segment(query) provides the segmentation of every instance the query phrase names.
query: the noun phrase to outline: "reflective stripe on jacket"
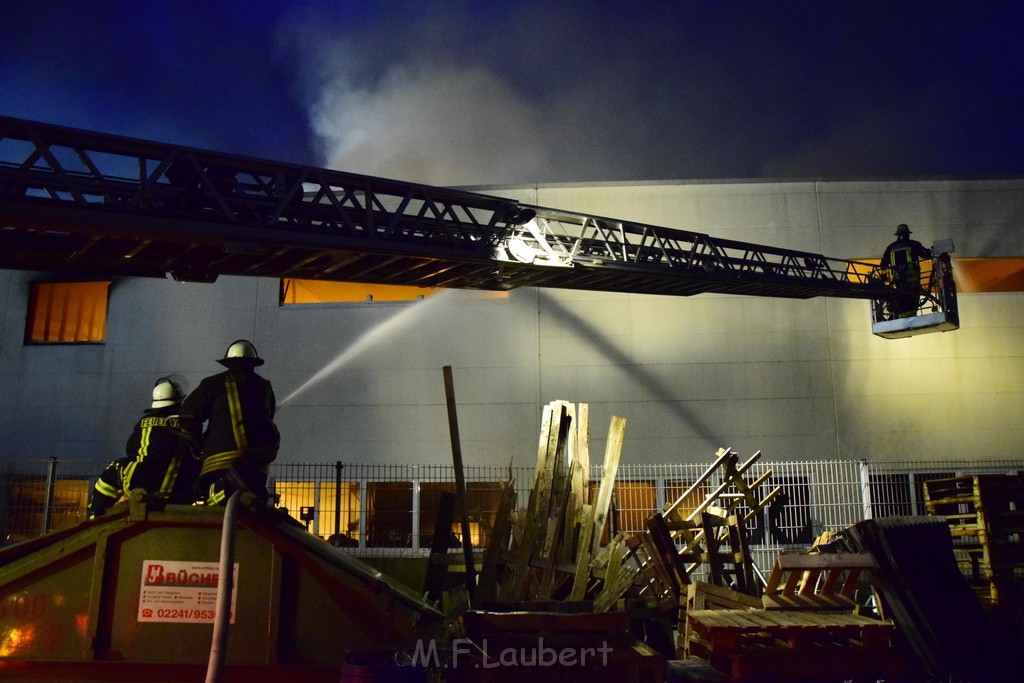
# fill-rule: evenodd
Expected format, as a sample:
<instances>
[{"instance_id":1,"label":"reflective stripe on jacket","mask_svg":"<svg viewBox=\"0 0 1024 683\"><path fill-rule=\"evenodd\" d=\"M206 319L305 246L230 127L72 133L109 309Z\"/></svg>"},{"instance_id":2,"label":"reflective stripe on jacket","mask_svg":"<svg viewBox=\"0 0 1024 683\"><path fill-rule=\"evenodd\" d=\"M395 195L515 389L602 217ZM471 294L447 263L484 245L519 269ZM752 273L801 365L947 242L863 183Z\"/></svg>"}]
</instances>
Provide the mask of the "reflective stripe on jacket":
<instances>
[{"instance_id":1,"label":"reflective stripe on jacket","mask_svg":"<svg viewBox=\"0 0 1024 683\"><path fill-rule=\"evenodd\" d=\"M191 417L197 426L205 424L202 440L203 473L225 469L242 457L270 462L275 457L280 438L273 420L276 401L270 381L249 370L232 369L204 379L196 389L189 394L182 406L182 413Z\"/></svg>"}]
</instances>

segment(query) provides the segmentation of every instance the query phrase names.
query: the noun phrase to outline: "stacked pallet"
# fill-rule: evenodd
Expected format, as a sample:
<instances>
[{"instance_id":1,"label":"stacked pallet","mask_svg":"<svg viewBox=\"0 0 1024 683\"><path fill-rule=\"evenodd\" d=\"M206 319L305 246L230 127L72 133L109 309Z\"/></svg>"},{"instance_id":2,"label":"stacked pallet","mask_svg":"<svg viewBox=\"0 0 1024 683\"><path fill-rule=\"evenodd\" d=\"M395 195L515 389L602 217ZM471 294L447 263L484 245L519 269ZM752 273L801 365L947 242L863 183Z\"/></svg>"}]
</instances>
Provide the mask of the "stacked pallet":
<instances>
[{"instance_id":1,"label":"stacked pallet","mask_svg":"<svg viewBox=\"0 0 1024 683\"><path fill-rule=\"evenodd\" d=\"M845 681L852 678L889 675L889 633L893 626L851 613L822 615L813 612L746 610L688 610L686 621L688 648L687 656L708 661L712 667L728 676L733 681L814 681L818 683Z\"/></svg>"},{"instance_id":2,"label":"stacked pallet","mask_svg":"<svg viewBox=\"0 0 1024 683\"><path fill-rule=\"evenodd\" d=\"M852 592L860 573L874 566L870 556L861 554L839 555L808 554L804 555L780 555L771 573L763 596L759 600L735 591L697 581L690 585L683 635L684 646L680 656L705 662L734 681L845 681L851 678L868 677L891 679L905 668L903 657L891 648L890 639L894 629L893 623L855 614Z\"/></svg>"},{"instance_id":3,"label":"stacked pallet","mask_svg":"<svg viewBox=\"0 0 1024 683\"><path fill-rule=\"evenodd\" d=\"M1021 540L1024 529L1024 476L986 475L970 475L924 482L926 512L946 518L953 539L954 551L961 570L983 603L991 607L1013 607L1010 603L1019 604L1024 583L1024 545Z\"/></svg>"}]
</instances>

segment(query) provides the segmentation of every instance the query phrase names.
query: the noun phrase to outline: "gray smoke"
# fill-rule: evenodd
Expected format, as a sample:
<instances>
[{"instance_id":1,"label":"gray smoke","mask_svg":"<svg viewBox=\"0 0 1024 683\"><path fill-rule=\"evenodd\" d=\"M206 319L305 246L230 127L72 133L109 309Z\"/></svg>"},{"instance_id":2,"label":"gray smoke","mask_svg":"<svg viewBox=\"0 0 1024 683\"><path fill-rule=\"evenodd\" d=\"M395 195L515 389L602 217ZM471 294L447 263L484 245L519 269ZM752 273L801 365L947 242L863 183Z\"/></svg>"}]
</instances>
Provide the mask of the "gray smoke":
<instances>
[{"instance_id":1,"label":"gray smoke","mask_svg":"<svg viewBox=\"0 0 1024 683\"><path fill-rule=\"evenodd\" d=\"M541 116L496 75L482 68L414 64L393 66L373 85L358 84L341 68L322 84L309 109L311 126L320 143L324 162L329 168L437 185L466 185L510 182L551 175L551 159L546 142L539 136Z\"/></svg>"}]
</instances>

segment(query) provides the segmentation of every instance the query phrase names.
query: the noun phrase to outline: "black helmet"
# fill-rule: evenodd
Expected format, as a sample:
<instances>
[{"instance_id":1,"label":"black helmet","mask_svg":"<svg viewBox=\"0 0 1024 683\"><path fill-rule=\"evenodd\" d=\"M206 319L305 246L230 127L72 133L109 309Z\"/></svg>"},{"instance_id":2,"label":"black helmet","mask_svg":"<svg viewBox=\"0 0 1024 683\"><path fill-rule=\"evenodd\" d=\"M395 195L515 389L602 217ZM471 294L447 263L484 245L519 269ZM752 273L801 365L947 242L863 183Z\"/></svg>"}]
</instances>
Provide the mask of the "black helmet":
<instances>
[{"instance_id":1,"label":"black helmet","mask_svg":"<svg viewBox=\"0 0 1024 683\"><path fill-rule=\"evenodd\" d=\"M911 231L907 224L899 224L896 229L895 234L896 236L905 235L910 235Z\"/></svg>"}]
</instances>

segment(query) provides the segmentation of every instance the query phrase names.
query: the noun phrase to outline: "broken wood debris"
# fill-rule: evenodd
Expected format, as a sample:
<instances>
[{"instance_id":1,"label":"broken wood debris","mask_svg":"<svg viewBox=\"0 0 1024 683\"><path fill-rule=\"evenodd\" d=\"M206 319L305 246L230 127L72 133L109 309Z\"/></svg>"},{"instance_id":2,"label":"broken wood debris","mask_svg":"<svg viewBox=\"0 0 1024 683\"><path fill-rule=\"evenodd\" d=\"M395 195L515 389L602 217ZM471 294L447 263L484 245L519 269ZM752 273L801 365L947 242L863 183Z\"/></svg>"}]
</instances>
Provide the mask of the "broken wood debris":
<instances>
[{"instance_id":1,"label":"broken wood debris","mask_svg":"<svg viewBox=\"0 0 1024 683\"><path fill-rule=\"evenodd\" d=\"M937 642L920 643L928 623L941 621L933 615L919 620L896 589L908 577L907 570L894 572L888 557L865 540L859 526L822 535L808 553L779 554L763 587L755 578L749 550L749 524L772 503L782 488L765 486L772 470L753 475L759 451L743 463L730 448L719 449L714 462L672 502L648 518L644 532L606 534L625 426L623 418L612 418L600 480L590 482L587 406L555 401L544 408L534 481L525 510L503 505L496 527L505 519L508 532L499 552L489 548L485 563L493 567L493 590L480 590L499 608L541 612L560 611L599 613L645 609L677 614L676 657L706 665L734 681L838 681L860 676L898 680L922 662L927 673L951 669ZM991 540L990 526L981 527L989 510L963 482L929 486L935 511L947 514L951 530ZM1016 512L1024 508L1024 502L1003 495L998 512L1017 524ZM869 576L875 609L856 598ZM958 631L967 651L987 651ZM896 630L911 646L910 650L892 645ZM982 555L973 565L990 569L996 564ZM961 602L952 612L960 616L970 611ZM931 573L914 569L908 574L919 578ZM1007 522L1008 535L1022 531ZM969 630L983 632L975 618ZM881 525L893 533L892 521Z\"/></svg>"},{"instance_id":2,"label":"broken wood debris","mask_svg":"<svg viewBox=\"0 0 1024 683\"><path fill-rule=\"evenodd\" d=\"M610 423L602 476L595 502L589 505L589 455L588 410L586 405L576 406L565 401L554 401L544 407L534 481L525 510L516 521L511 552L513 558L496 592L498 600L519 602L533 600L567 599L583 600L593 588L590 566L603 534L610 506L626 421L620 417L613 417Z\"/></svg>"},{"instance_id":3,"label":"broken wood debris","mask_svg":"<svg viewBox=\"0 0 1024 683\"><path fill-rule=\"evenodd\" d=\"M650 517L645 531L615 534L602 543L614 497L618 466L623 444L626 419L611 417L600 480L590 482L589 407L560 400L549 403L543 409L534 480L525 509L514 514L510 545L499 553L489 550L485 563L493 566L494 585L481 586L480 593L492 602L587 601L595 613L613 610L623 600L640 600L665 612L678 610L685 598L685 587L699 569L708 574L713 585L733 585L753 595L759 595L748 547L747 521L756 516L780 489L761 495L760 486L767 480L770 470L748 482L749 471L761 453L740 464L736 453L726 448L719 450L715 461L678 499ZM697 491L707 494L693 509L686 508ZM503 523L500 512L495 526Z\"/></svg>"}]
</instances>

